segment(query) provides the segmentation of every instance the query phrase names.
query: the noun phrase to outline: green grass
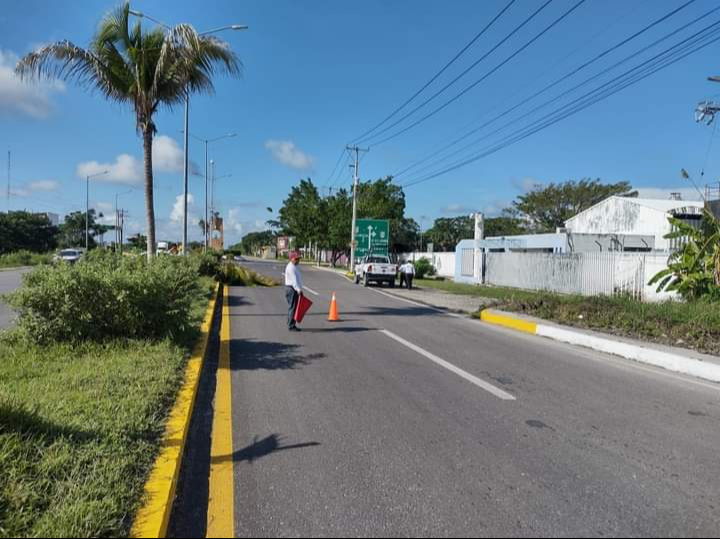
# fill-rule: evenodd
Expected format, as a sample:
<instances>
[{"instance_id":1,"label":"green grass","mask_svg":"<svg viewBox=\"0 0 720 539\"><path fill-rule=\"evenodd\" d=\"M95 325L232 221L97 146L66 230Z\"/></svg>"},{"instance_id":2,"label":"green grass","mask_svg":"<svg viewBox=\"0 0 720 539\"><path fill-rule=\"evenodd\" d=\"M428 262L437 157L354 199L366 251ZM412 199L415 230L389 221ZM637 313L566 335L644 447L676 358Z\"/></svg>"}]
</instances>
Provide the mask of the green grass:
<instances>
[{"instance_id":1,"label":"green grass","mask_svg":"<svg viewBox=\"0 0 720 539\"><path fill-rule=\"evenodd\" d=\"M200 332L195 329L175 340L158 342L125 340L100 343L32 345L10 333L0 337L0 537L124 537L128 534L132 518L141 501L145 481L155 458L167 415L182 379L188 349ZM203 293L193 300L192 324L197 328L207 309L207 300L213 285L212 278L202 278Z\"/></svg>"},{"instance_id":2,"label":"green grass","mask_svg":"<svg viewBox=\"0 0 720 539\"><path fill-rule=\"evenodd\" d=\"M0 269L7 268L14 268L28 266L34 266L51 263L52 258L52 254L44 254L32 253L28 251L18 251L20 252L10 253L0 255Z\"/></svg>"},{"instance_id":3,"label":"green grass","mask_svg":"<svg viewBox=\"0 0 720 539\"><path fill-rule=\"evenodd\" d=\"M0 344L0 510L0 537L57 537L126 536L143 491L144 480L153 461L167 410L179 385L184 358L183 350L169 343L152 344L136 342L104 345L37 347L29 348Z\"/></svg>"},{"instance_id":4,"label":"green grass","mask_svg":"<svg viewBox=\"0 0 720 539\"><path fill-rule=\"evenodd\" d=\"M644 303L625 297L587 297L539 292L508 288L468 285L449 281L419 280L418 285L455 294L469 295L494 300L491 307L532 316L570 326L600 331L615 335L697 350L701 352L720 355L720 303L702 302L678 302Z\"/></svg>"}]
</instances>

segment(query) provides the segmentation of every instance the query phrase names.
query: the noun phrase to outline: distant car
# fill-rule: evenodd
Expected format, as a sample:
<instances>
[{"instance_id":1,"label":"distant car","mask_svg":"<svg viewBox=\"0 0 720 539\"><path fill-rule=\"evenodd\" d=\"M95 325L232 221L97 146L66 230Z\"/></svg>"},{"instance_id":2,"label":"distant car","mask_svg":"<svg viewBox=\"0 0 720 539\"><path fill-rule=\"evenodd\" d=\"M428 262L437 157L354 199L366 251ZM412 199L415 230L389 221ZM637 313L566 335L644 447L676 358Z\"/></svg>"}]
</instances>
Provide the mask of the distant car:
<instances>
[{"instance_id":1,"label":"distant car","mask_svg":"<svg viewBox=\"0 0 720 539\"><path fill-rule=\"evenodd\" d=\"M234 261L237 262L241 262L243 260L241 256L237 255L235 256L234 257Z\"/></svg>"},{"instance_id":2,"label":"distant car","mask_svg":"<svg viewBox=\"0 0 720 539\"><path fill-rule=\"evenodd\" d=\"M54 263L64 262L68 263L73 264L79 261L83 257L83 252L79 250L75 249L66 249L61 251L52 258Z\"/></svg>"}]
</instances>

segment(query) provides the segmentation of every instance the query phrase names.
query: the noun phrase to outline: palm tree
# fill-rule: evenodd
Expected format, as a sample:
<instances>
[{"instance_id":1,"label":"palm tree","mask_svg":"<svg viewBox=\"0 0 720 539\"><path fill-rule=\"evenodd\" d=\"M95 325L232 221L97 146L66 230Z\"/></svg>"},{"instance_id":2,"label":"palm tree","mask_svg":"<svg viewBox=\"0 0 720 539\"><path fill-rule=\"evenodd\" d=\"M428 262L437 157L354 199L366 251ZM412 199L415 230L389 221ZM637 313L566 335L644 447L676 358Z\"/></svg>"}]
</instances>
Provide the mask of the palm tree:
<instances>
[{"instance_id":1,"label":"palm tree","mask_svg":"<svg viewBox=\"0 0 720 539\"><path fill-rule=\"evenodd\" d=\"M143 139L146 207L148 244L147 251L149 260L155 255L155 224L152 157L153 138L158 129L152 118L160 106L172 107L184 102L187 95L194 92L212 93L214 89L212 78L218 66L225 73L237 76L241 70L241 63L227 43L212 36L200 36L191 25L179 25L166 32L160 29L143 31L139 21L130 29L129 2L105 16L88 49L81 48L68 41L61 41L44 47L23 57L17 64L16 71L21 78L39 78L43 76L73 81L88 89L98 91L109 100L130 105L135 113L137 130Z\"/></svg>"}]
</instances>

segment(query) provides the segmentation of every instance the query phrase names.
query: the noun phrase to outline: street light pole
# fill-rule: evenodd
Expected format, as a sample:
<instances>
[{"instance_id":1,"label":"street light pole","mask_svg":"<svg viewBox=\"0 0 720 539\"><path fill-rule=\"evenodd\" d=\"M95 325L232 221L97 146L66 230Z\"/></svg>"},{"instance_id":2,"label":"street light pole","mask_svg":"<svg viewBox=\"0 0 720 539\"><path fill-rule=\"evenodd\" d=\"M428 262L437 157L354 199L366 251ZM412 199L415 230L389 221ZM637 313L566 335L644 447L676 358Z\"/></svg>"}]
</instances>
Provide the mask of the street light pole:
<instances>
[{"instance_id":1,"label":"street light pole","mask_svg":"<svg viewBox=\"0 0 720 539\"><path fill-rule=\"evenodd\" d=\"M85 247L87 253L89 250L89 185L90 179L104 175L108 173L107 169L106 171L92 175L87 175L86 178L86 235Z\"/></svg>"},{"instance_id":2,"label":"street light pole","mask_svg":"<svg viewBox=\"0 0 720 539\"><path fill-rule=\"evenodd\" d=\"M355 153L353 180L353 207L352 220L351 241L350 272L354 271L356 251L356 232L357 210L357 195L359 179L359 151L367 152L370 149L361 149L356 145L352 147L348 146L347 150Z\"/></svg>"}]
</instances>

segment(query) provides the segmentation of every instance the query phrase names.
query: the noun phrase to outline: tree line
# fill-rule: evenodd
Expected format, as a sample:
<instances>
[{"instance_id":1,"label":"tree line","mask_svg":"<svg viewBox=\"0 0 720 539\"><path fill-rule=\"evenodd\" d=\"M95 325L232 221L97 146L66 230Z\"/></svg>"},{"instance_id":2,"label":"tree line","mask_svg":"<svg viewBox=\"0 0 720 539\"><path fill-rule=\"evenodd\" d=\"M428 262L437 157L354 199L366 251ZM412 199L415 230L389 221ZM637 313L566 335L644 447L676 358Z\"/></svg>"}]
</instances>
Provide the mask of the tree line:
<instances>
[{"instance_id":1,"label":"tree line","mask_svg":"<svg viewBox=\"0 0 720 539\"><path fill-rule=\"evenodd\" d=\"M21 251L27 251L39 253L45 253L61 248L85 247L86 212L74 212L65 217L65 221L58 226L54 226L47 215L22 211L12 211L8 213L0 213L0 254L5 254ZM97 247L98 240L114 228L100 223L96 219L103 218L102 214L97 215L94 209L89 211L89 227L90 233L89 244L90 248Z\"/></svg>"},{"instance_id":2,"label":"tree line","mask_svg":"<svg viewBox=\"0 0 720 539\"><path fill-rule=\"evenodd\" d=\"M236 248L245 253L255 253L264 246L273 244L277 235L294 236L297 246L316 245L333 253L332 260L336 261L343 255L348 255L351 240L352 194L350 190L342 188L324 198L311 179L307 177L294 186L284 201L277 220L267 222L271 230L247 234ZM637 197L637 193L628 182L605 184L599 179L583 179L537 186L519 197L498 216L485 218L485 237L553 232L570 218L613 195ZM406 197L403 188L393 183L391 176L374 181L361 182L358 187L358 218L387 219L391 222L391 252L400 253L426 249L431 242L437 251L453 251L461 240L474 237L474 219L471 215L436 219L432 227L423 233L415 220L406 216Z\"/></svg>"}]
</instances>

